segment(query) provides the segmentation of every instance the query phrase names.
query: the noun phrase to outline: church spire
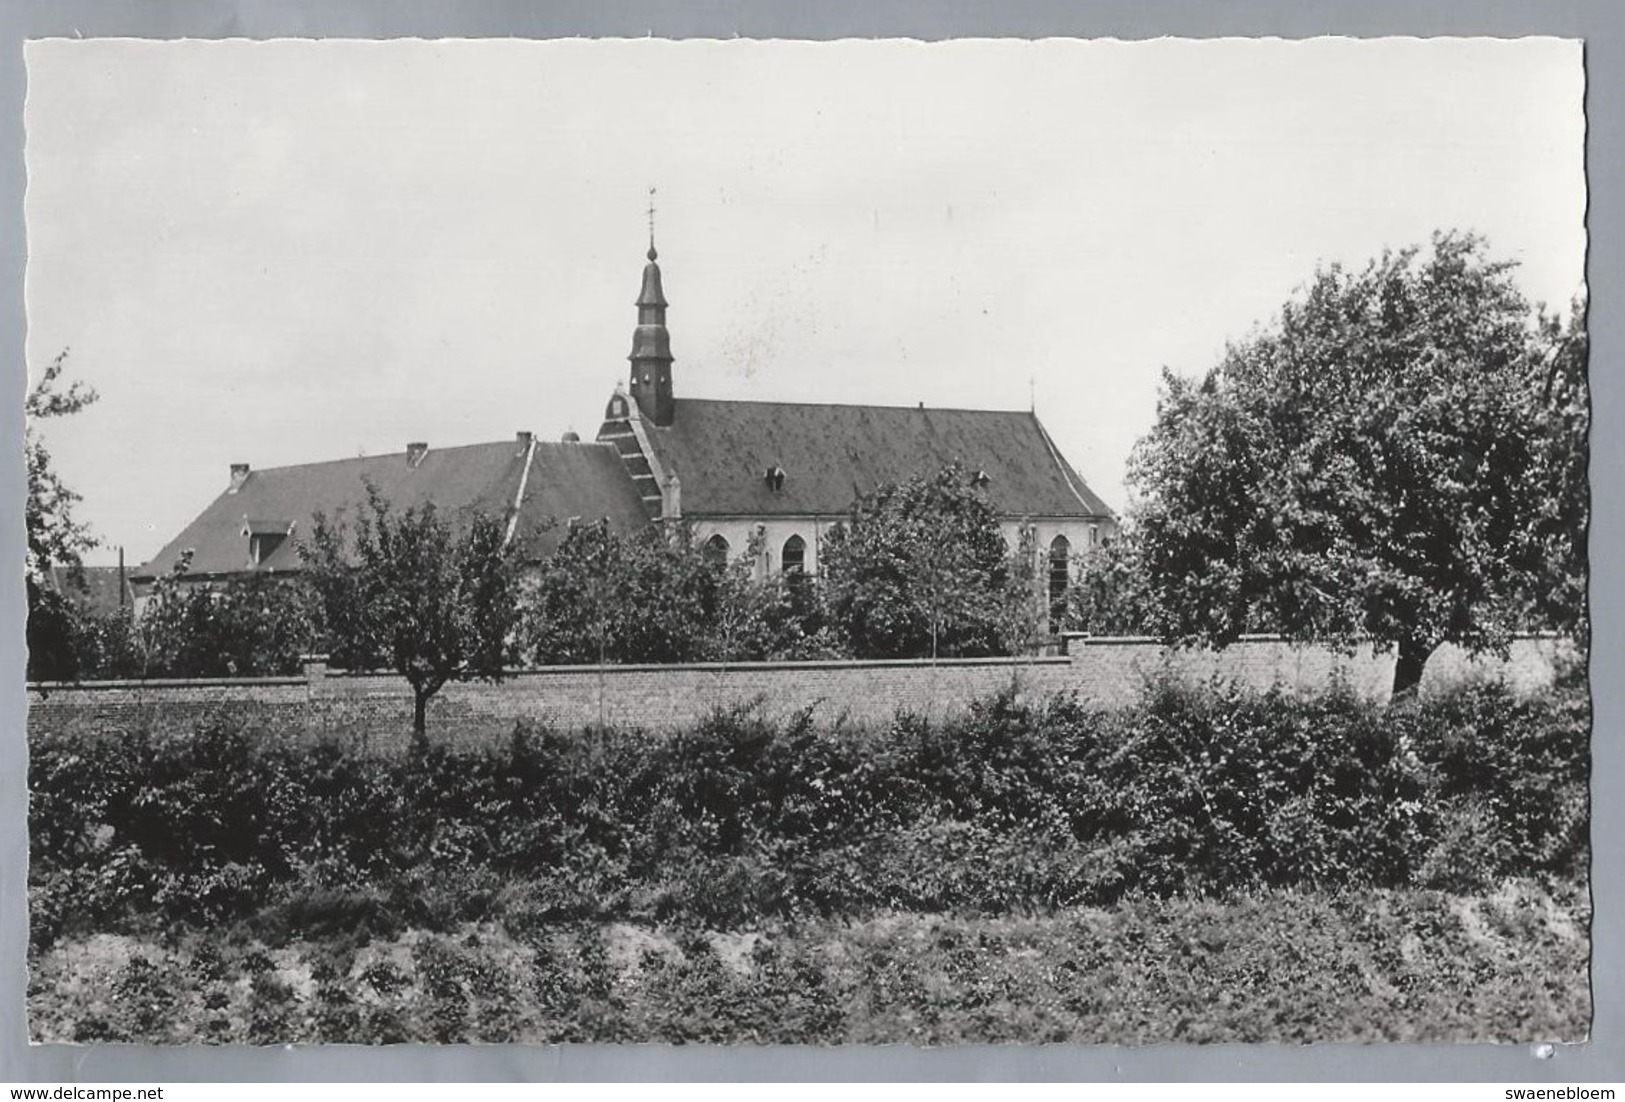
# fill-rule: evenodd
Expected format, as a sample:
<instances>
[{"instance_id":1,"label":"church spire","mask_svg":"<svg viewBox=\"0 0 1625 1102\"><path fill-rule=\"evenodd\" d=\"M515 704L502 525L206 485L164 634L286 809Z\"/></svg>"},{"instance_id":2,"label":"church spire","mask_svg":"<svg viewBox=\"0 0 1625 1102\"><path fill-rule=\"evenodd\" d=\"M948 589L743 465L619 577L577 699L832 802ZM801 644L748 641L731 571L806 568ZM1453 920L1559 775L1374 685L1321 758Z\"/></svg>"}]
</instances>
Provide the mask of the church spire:
<instances>
[{"instance_id":1,"label":"church spire","mask_svg":"<svg viewBox=\"0 0 1625 1102\"><path fill-rule=\"evenodd\" d=\"M637 303L638 319L629 360L631 365L631 393L643 415L659 427L672 424L674 409L671 366L673 361L666 321L667 302L664 296L657 252L654 241L654 189L650 188L650 244Z\"/></svg>"}]
</instances>

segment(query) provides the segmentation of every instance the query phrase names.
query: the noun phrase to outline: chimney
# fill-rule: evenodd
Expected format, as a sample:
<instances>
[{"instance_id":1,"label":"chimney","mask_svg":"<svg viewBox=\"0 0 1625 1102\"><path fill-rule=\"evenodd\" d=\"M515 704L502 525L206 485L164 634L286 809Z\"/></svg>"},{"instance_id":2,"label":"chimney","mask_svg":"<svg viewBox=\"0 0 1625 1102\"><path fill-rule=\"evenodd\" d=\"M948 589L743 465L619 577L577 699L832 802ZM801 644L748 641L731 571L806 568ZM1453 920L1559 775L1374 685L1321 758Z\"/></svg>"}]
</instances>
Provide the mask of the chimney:
<instances>
[{"instance_id":1,"label":"chimney","mask_svg":"<svg viewBox=\"0 0 1625 1102\"><path fill-rule=\"evenodd\" d=\"M533 432L525 430L521 430L516 433L517 444L521 455L530 449L533 439Z\"/></svg>"},{"instance_id":2,"label":"chimney","mask_svg":"<svg viewBox=\"0 0 1625 1102\"><path fill-rule=\"evenodd\" d=\"M421 464L428 450L427 442L412 442L407 445L406 456L409 467L415 469Z\"/></svg>"},{"instance_id":3,"label":"chimney","mask_svg":"<svg viewBox=\"0 0 1625 1102\"><path fill-rule=\"evenodd\" d=\"M230 465L230 482L228 492L235 493L240 490L248 478L250 471L250 465L246 463L235 463Z\"/></svg>"}]
</instances>

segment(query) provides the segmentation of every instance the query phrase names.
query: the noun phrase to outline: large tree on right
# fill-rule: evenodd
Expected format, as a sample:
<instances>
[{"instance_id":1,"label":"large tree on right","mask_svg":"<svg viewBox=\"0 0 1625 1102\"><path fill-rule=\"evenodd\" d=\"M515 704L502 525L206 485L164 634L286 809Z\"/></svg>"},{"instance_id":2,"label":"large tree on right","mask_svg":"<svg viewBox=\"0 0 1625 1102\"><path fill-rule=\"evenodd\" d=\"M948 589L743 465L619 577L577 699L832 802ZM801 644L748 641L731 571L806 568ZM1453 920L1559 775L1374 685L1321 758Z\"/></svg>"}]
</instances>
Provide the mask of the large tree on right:
<instances>
[{"instance_id":1,"label":"large tree on right","mask_svg":"<svg viewBox=\"0 0 1625 1102\"><path fill-rule=\"evenodd\" d=\"M1128 478L1140 497L1133 529L1154 625L1166 639L1223 646L1249 631L1279 631L1294 639L1391 648L1397 652L1394 693L1415 689L1430 653L1447 641L1478 651L1502 649L1520 628L1547 627L1583 634L1586 629L1586 348L1582 305L1563 323L1532 308L1514 284L1511 264L1490 259L1481 238L1439 233L1428 247L1387 253L1358 272L1331 265L1282 309L1277 323L1228 348L1221 362L1197 382L1166 374L1154 429L1136 446Z\"/></svg>"}]
</instances>

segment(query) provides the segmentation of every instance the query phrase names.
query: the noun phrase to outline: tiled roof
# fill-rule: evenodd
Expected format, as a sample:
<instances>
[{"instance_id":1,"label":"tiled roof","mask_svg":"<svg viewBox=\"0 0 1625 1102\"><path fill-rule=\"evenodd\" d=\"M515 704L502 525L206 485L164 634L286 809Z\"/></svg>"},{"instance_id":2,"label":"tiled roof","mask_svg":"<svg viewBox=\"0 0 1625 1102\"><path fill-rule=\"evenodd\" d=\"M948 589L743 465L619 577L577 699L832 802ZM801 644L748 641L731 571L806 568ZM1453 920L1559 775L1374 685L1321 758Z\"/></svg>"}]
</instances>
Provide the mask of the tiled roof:
<instances>
[{"instance_id":1,"label":"tiled roof","mask_svg":"<svg viewBox=\"0 0 1625 1102\"><path fill-rule=\"evenodd\" d=\"M365 502L368 481L398 510L432 503L443 513L470 510L500 517L508 514L523 481L525 494L516 531L525 537L527 554L546 554L557 541L564 521L571 516L593 519L608 517L619 529L647 523L647 514L613 446L595 444L538 442L527 476L526 447L516 440L429 450L417 465L409 465L405 452L252 471L236 492L224 492L134 576L151 577L168 572L187 548L194 552L190 570L194 575L299 569L298 542L309 537L318 511L332 519L353 518ZM248 532L261 530L268 519L279 532L292 522L291 537L275 548L257 568L250 565ZM548 530L542 522L548 516L560 523Z\"/></svg>"},{"instance_id":2,"label":"tiled roof","mask_svg":"<svg viewBox=\"0 0 1625 1102\"><path fill-rule=\"evenodd\" d=\"M587 524L606 518L617 531L632 531L649 523L649 515L614 445L591 443L538 443L536 461L527 483L519 530L524 533L527 548L532 557L543 557L552 552L567 531L567 522L574 517Z\"/></svg>"},{"instance_id":3,"label":"tiled roof","mask_svg":"<svg viewBox=\"0 0 1625 1102\"><path fill-rule=\"evenodd\" d=\"M675 467L682 484L682 508L684 515L839 515L847 512L855 498L880 484L934 471L953 461L987 474L989 502L1004 516L1107 517L1113 514L1060 455L1033 413L923 408L729 401L678 398L669 428L643 422L662 467L669 473ZM781 490L770 489L764 474L775 466L786 472Z\"/></svg>"}]
</instances>

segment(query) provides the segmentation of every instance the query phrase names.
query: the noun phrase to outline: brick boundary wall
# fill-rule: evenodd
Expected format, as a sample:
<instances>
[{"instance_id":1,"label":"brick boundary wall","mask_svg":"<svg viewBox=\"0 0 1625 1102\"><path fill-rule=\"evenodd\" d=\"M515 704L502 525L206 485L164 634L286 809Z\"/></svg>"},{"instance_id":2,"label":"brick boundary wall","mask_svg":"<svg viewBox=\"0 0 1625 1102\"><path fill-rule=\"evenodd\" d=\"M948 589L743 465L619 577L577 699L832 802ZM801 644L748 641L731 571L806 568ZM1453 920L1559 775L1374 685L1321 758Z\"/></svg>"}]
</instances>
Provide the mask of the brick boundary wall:
<instances>
[{"instance_id":1,"label":"brick boundary wall","mask_svg":"<svg viewBox=\"0 0 1625 1102\"><path fill-rule=\"evenodd\" d=\"M1364 649L1348 655L1320 646L1297 646L1273 637L1248 637L1222 651L1170 650L1151 639L1069 637L1064 655L1018 659L930 660L549 667L516 671L501 682L448 683L429 704L431 736L473 746L506 739L521 718L564 730L607 724L657 730L685 726L718 709L750 706L775 719L809 708L824 722L886 723L901 709L939 719L1012 684L1024 696L1074 691L1082 700L1107 707L1131 703L1149 678L1171 674L1195 681L1218 680L1261 689L1276 685L1311 691L1341 677L1359 694L1383 699L1392 681L1394 657ZM412 697L405 680L393 674L357 674L332 670L312 659L298 678L30 684L28 728L31 736L152 730L178 733L215 720L235 720L268 730L343 737L377 750L399 748L409 736ZM1471 657L1459 648L1444 646L1430 659L1423 681L1423 692L1470 679L1504 679L1517 691L1528 692L1551 684L1560 666L1578 653L1571 640L1544 636L1516 639L1508 658Z\"/></svg>"}]
</instances>

